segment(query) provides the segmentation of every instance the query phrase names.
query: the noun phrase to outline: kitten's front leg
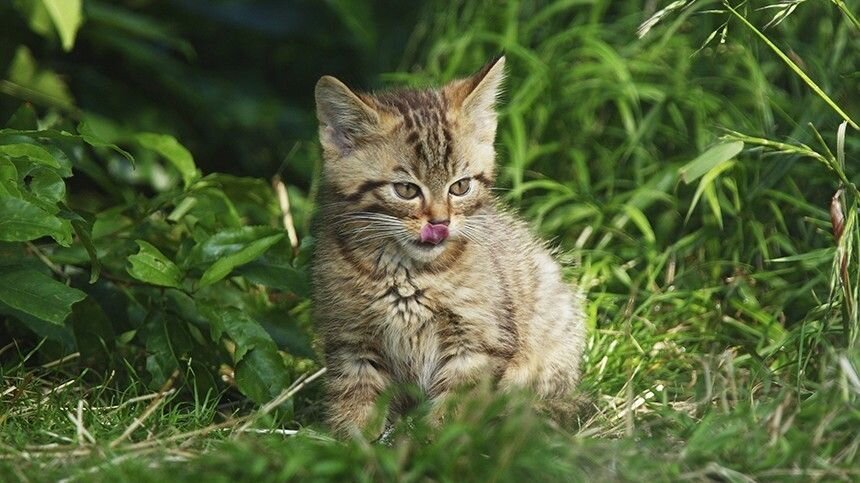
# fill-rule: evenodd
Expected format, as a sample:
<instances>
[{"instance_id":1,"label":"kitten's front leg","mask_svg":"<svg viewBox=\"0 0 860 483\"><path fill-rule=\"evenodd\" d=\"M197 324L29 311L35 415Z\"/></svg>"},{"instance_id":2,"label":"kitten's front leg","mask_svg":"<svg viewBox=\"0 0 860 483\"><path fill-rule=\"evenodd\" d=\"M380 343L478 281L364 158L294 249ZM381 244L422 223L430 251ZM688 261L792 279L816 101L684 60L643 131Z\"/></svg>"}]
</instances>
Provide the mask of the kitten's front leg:
<instances>
[{"instance_id":1,"label":"kitten's front leg","mask_svg":"<svg viewBox=\"0 0 860 483\"><path fill-rule=\"evenodd\" d=\"M459 390L477 385L482 382L491 380L495 373L495 359L484 352L463 352L456 355L445 358L438 369L433 383L428 392L432 402L429 420L432 424L439 425L444 421L444 416L450 412L457 413L458 407L450 408L450 398Z\"/></svg>"},{"instance_id":2,"label":"kitten's front leg","mask_svg":"<svg viewBox=\"0 0 860 483\"><path fill-rule=\"evenodd\" d=\"M345 436L357 431L369 439L374 439L381 435L384 428L385 417L375 418L376 403L379 396L389 385L390 379L388 372L380 365L368 358L346 353L334 353L327 357L329 375L327 379L328 403L328 419L331 427L338 435Z\"/></svg>"}]
</instances>

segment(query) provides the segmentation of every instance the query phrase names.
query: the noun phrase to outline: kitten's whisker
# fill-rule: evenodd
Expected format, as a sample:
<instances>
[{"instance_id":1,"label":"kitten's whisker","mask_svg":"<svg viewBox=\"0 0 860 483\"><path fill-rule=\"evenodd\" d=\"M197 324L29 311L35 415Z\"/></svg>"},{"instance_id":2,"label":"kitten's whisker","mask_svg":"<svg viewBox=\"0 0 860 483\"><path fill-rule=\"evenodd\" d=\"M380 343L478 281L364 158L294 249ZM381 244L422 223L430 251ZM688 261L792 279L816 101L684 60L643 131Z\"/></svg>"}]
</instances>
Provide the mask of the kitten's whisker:
<instances>
[{"instance_id":1,"label":"kitten's whisker","mask_svg":"<svg viewBox=\"0 0 860 483\"><path fill-rule=\"evenodd\" d=\"M461 226L459 233L467 240L473 242L478 245L483 246L488 246L482 237L482 233L474 228L465 224Z\"/></svg>"},{"instance_id":2,"label":"kitten's whisker","mask_svg":"<svg viewBox=\"0 0 860 483\"><path fill-rule=\"evenodd\" d=\"M342 231L342 233L359 233L367 231L379 231L402 230L402 227L393 225L387 226L382 226L371 224L361 226L347 229Z\"/></svg>"},{"instance_id":3,"label":"kitten's whisker","mask_svg":"<svg viewBox=\"0 0 860 483\"><path fill-rule=\"evenodd\" d=\"M332 219L336 219L354 217L362 217L380 219L385 219L398 220L398 218L394 216L382 213L375 212L361 211L355 212L348 212L332 215Z\"/></svg>"},{"instance_id":4,"label":"kitten's whisker","mask_svg":"<svg viewBox=\"0 0 860 483\"><path fill-rule=\"evenodd\" d=\"M400 230L392 231L376 232L372 232L365 237L354 240L356 243L360 244L381 239L390 238L397 238L402 236L409 237L405 230Z\"/></svg>"}]
</instances>

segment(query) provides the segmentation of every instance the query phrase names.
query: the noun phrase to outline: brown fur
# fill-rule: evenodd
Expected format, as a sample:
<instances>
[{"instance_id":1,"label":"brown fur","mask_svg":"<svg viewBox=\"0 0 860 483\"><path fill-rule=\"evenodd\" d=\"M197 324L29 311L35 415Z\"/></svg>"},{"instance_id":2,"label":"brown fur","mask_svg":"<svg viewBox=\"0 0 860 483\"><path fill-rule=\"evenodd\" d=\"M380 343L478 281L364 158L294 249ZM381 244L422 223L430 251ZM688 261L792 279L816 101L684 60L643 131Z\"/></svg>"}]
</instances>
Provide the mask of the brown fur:
<instances>
[{"instance_id":1,"label":"brown fur","mask_svg":"<svg viewBox=\"0 0 860 483\"><path fill-rule=\"evenodd\" d=\"M455 81L437 90L398 90L374 94L356 94L334 78L322 77L315 91L325 160L318 218L315 225L314 294L315 319L325 348L330 423L341 434L360 429L374 436L382 430L370 420L379 394L396 384L416 384L440 409L446 396L459 387L488 380L503 388L526 388L546 402L566 399L578 380L585 333L582 302L562 280L559 267L542 244L530 235L523 223L501 209L490 191L495 178L496 99L504 76L504 58L499 58L468 79ZM432 249L416 244L422 226L430 221L449 221L450 239ZM423 195L411 200L399 199L391 185L404 182L418 184ZM466 177L472 179L469 191L460 197L449 193L450 184Z\"/></svg>"}]
</instances>

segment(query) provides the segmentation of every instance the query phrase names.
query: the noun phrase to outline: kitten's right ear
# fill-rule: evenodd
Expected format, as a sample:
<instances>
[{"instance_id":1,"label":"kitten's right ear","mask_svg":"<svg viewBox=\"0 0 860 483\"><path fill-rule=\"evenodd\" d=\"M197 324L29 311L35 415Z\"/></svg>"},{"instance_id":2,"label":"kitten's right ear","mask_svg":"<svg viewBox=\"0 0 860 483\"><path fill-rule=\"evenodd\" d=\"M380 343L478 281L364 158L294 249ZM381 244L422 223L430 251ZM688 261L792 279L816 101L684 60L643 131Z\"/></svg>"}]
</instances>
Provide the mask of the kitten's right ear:
<instances>
[{"instance_id":1,"label":"kitten's right ear","mask_svg":"<svg viewBox=\"0 0 860 483\"><path fill-rule=\"evenodd\" d=\"M315 89L316 110L320 125L320 138L324 148L334 150L340 155L346 154L363 138L377 131L380 121L379 114L344 84L336 78L329 76L323 76L317 83Z\"/></svg>"}]
</instances>

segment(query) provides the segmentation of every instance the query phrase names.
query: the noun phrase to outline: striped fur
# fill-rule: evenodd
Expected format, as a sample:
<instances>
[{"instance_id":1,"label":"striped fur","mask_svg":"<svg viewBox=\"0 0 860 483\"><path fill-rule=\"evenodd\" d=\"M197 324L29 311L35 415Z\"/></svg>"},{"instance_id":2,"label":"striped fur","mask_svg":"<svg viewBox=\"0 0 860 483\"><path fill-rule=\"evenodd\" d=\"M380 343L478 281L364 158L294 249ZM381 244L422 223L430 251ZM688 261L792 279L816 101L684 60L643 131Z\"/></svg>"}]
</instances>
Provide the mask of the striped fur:
<instances>
[{"instance_id":1,"label":"striped fur","mask_svg":"<svg viewBox=\"0 0 860 483\"><path fill-rule=\"evenodd\" d=\"M433 90L398 90L376 94L355 94L334 78L322 77L315 92L325 161L318 216L314 228L317 244L314 262L314 315L325 350L330 423L343 434L358 429L371 436L383 429L370 420L378 395L400 384L414 384L439 406L455 388L488 380L502 388L523 387L547 402L566 399L578 380L584 340L583 303L562 280L559 266L541 242L530 235L524 224L500 208L490 190L495 179L494 147L496 116L494 104L504 76L504 58L499 58L471 77ZM423 246L416 243L422 226L430 220L449 222L450 237L438 246ZM406 182L419 186L423 195L411 200L399 199L392 184ZM460 197L449 193L451 183L470 177L470 190Z\"/></svg>"}]
</instances>

